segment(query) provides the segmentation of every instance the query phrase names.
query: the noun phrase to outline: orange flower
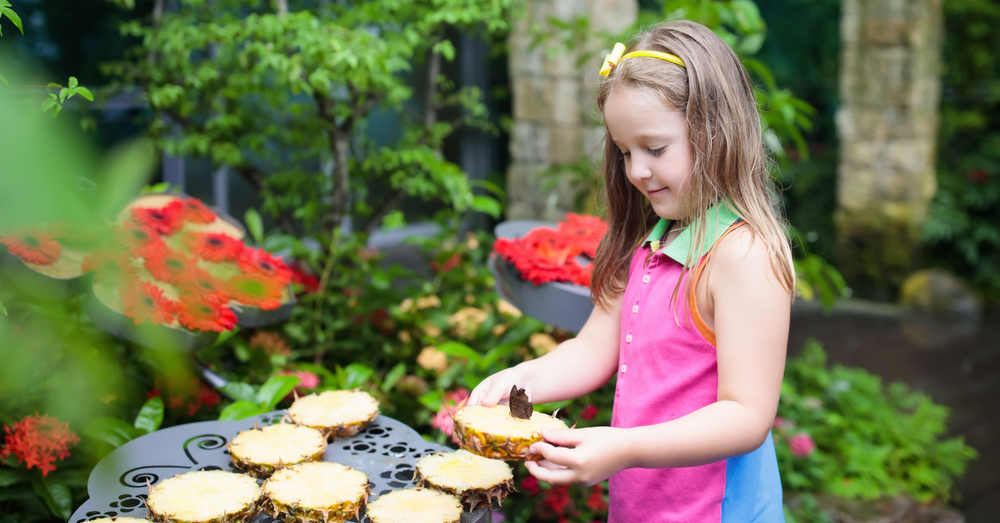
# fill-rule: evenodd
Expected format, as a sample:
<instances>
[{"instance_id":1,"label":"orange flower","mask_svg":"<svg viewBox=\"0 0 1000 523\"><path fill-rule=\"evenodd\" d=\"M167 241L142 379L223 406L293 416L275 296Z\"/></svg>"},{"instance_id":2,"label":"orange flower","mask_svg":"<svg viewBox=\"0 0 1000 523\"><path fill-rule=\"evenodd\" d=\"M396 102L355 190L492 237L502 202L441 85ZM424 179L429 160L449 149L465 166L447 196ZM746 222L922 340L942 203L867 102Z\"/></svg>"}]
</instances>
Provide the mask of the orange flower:
<instances>
[{"instance_id":1,"label":"orange flower","mask_svg":"<svg viewBox=\"0 0 1000 523\"><path fill-rule=\"evenodd\" d=\"M233 311L221 303L210 300L199 299L196 295L181 296L178 319L182 325L192 330L224 332L233 329L236 325L237 319Z\"/></svg>"},{"instance_id":2,"label":"orange flower","mask_svg":"<svg viewBox=\"0 0 1000 523\"><path fill-rule=\"evenodd\" d=\"M5 426L5 447L0 452L0 459L5 459L12 455L16 457L18 462L26 464L28 469L35 467L39 468L44 476L56 469L54 462L69 457L69 448L79 442L79 437L68 428L68 424L61 422L56 418L48 415L41 416L37 415L28 416L17 422L12 426Z\"/></svg>"},{"instance_id":3,"label":"orange flower","mask_svg":"<svg viewBox=\"0 0 1000 523\"><path fill-rule=\"evenodd\" d=\"M192 295L202 300L224 303L229 300L229 293L224 283L210 274L206 271L192 265L185 271L176 277L175 282L181 293L185 295Z\"/></svg>"},{"instance_id":4,"label":"orange flower","mask_svg":"<svg viewBox=\"0 0 1000 523\"><path fill-rule=\"evenodd\" d=\"M571 242L579 246L584 253L591 258L595 257L599 243L608 230L608 225L598 217L594 216L580 215L573 213L567 213L564 221L558 224L558 231Z\"/></svg>"},{"instance_id":5,"label":"orange flower","mask_svg":"<svg viewBox=\"0 0 1000 523\"><path fill-rule=\"evenodd\" d=\"M257 331L249 340L250 347L255 348L259 348L268 354L274 355L291 356L291 350L286 339L276 332L268 331Z\"/></svg>"},{"instance_id":6,"label":"orange flower","mask_svg":"<svg viewBox=\"0 0 1000 523\"><path fill-rule=\"evenodd\" d=\"M244 243L223 233L194 233L185 235L182 239L185 246L193 255L209 261L235 261L245 247Z\"/></svg>"},{"instance_id":7,"label":"orange flower","mask_svg":"<svg viewBox=\"0 0 1000 523\"><path fill-rule=\"evenodd\" d=\"M589 285L591 266L584 267L574 259L584 251L554 229L542 227L532 230L522 238L512 240L500 238L495 241L493 249L506 260L514 265L522 276L533 283L540 284L555 281L564 281L584 285Z\"/></svg>"},{"instance_id":8,"label":"orange flower","mask_svg":"<svg viewBox=\"0 0 1000 523\"><path fill-rule=\"evenodd\" d=\"M209 209L199 200L195 198L187 198L189 199L173 201L170 205L178 207L180 216L182 221L206 224L214 222L217 218L216 214Z\"/></svg>"},{"instance_id":9,"label":"orange flower","mask_svg":"<svg viewBox=\"0 0 1000 523\"><path fill-rule=\"evenodd\" d=\"M166 248L162 240L158 233L149 228L134 222L126 222L120 225L115 225L111 231L116 241L116 246L120 246L129 252L142 257L149 257L144 255L144 251L148 249L157 249L161 247Z\"/></svg>"},{"instance_id":10,"label":"orange flower","mask_svg":"<svg viewBox=\"0 0 1000 523\"><path fill-rule=\"evenodd\" d=\"M228 296L242 304L259 308L263 310L273 310L281 306L282 291L284 287L273 278L253 273L245 273L233 277L226 281L225 289Z\"/></svg>"},{"instance_id":11,"label":"orange flower","mask_svg":"<svg viewBox=\"0 0 1000 523\"><path fill-rule=\"evenodd\" d=\"M9 252L19 257L25 262L40 265L48 265L58 260L61 254L61 246L53 237L51 233L36 227L32 227L0 234L0 242L7 246Z\"/></svg>"},{"instance_id":12,"label":"orange flower","mask_svg":"<svg viewBox=\"0 0 1000 523\"><path fill-rule=\"evenodd\" d=\"M179 252L170 249L165 246L159 247L151 245L144 252L144 265L156 279L170 283L179 283L185 280L195 266L195 259L190 258Z\"/></svg>"},{"instance_id":13,"label":"orange flower","mask_svg":"<svg viewBox=\"0 0 1000 523\"><path fill-rule=\"evenodd\" d=\"M161 208L155 208L135 207L131 209L131 218L136 223L149 228L163 235L168 235L180 229L183 225L181 218L181 206L176 201Z\"/></svg>"},{"instance_id":14,"label":"orange flower","mask_svg":"<svg viewBox=\"0 0 1000 523\"><path fill-rule=\"evenodd\" d=\"M137 285L119 285L123 308L123 314L132 319L137 325L148 321L155 325L172 323L177 312L177 304L164 296L160 288L148 282L142 281L136 281Z\"/></svg>"},{"instance_id":15,"label":"orange flower","mask_svg":"<svg viewBox=\"0 0 1000 523\"><path fill-rule=\"evenodd\" d=\"M244 272L261 274L273 278L281 285L285 285L291 280L292 272L284 262L263 249L249 247L242 250L237 260L239 266Z\"/></svg>"},{"instance_id":16,"label":"orange flower","mask_svg":"<svg viewBox=\"0 0 1000 523\"><path fill-rule=\"evenodd\" d=\"M129 284L138 278L138 268L133 265L128 255L119 249L99 249L92 252L90 256L84 258L82 269L86 272L94 272L94 282L114 287L125 284Z\"/></svg>"}]
</instances>

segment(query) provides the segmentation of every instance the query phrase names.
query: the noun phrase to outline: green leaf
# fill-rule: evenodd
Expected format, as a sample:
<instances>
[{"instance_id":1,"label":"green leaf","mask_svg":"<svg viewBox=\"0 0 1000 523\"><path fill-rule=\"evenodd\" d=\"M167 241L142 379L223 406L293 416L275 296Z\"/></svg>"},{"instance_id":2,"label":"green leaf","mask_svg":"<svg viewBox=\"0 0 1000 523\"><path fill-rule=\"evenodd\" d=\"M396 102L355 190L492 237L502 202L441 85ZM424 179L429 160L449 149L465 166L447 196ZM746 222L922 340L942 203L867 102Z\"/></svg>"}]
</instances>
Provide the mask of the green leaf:
<instances>
[{"instance_id":1,"label":"green leaf","mask_svg":"<svg viewBox=\"0 0 1000 523\"><path fill-rule=\"evenodd\" d=\"M32 483L35 491L46 503L53 515L62 520L68 520L71 514L72 499L69 487L62 481L54 479L47 480L41 476L35 475L32 478Z\"/></svg>"},{"instance_id":2,"label":"green leaf","mask_svg":"<svg viewBox=\"0 0 1000 523\"><path fill-rule=\"evenodd\" d=\"M9 88L12 88L6 78L1 74L0 75L0 84L1 84Z\"/></svg>"},{"instance_id":3,"label":"green leaf","mask_svg":"<svg viewBox=\"0 0 1000 523\"><path fill-rule=\"evenodd\" d=\"M237 420L261 414L265 412L258 404L248 401L237 401L224 408L220 414L219 420Z\"/></svg>"},{"instance_id":4,"label":"green leaf","mask_svg":"<svg viewBox=\"0 0 1000 523\"><path fill-rule=\"evenodd\" d=\"M8 314L6 307L4 306L2 302L0 302L0 312L2 312L4 316L7 316Z\"/></svg>"},{"instance_id":5,"label":"green leaf","mask_svg":"<svg viewBox=\"0 0 1000 523\"><path fill-rule=\"evenodd\" d=\"M481 356L472 348L464 344L457 342L447 342L436 347L441 351L452 356L468 359L471 362L478 364L481 360Z\"/></svg>"},{"instance_id":6,"label":"green leaf","mask_svg":"<svg viewBox=\"0 0 1000 523\"><path fill-rule=\"evenodd\" d=\"M27 471L22 469L13 469L3 467L5 468L0 468L0 487L7 487L29 479L29 475Z\"/></svg>"},{"instance_id":7,"label":"green leaf","mask_svg":"<svg viewBox=\"0 0 1000 523\"><path fill-rule=\"evenodd\" d=\"M89 101L93 102L94 97L91 91L85 87L81 86L76 89L77 94L78 94Z\"/></svg>"},{"instance_id":8,"label":"green leaf","mask_svg":"<svg viewBox=\"0 0 1000 523\"><path fill-rule=\"evenodd\" d=\"M220 388L222 392L230 397L240 401L245 401L255 403L256 395L254 388L250 384L239 382L228 382Z\"/></svg>"},{"instance_id":9,"label":"green leaf","mask_svg":"<svg viewBox=\"0 0 1000 523\"><path fill-rule=\"evenodd\" d=\"M287 394L291 392L300 381L296 376L272 376L262 385L257 393L256 398L257 402L265 412L272 410Z\"/></svg>"},{"instance_id":10,"label":"green leaf","mask_svg":"<svg viewBox=\"0 0 1000 523\"><path fill-rule=\"evenodd\" d=\"M154 396L145 402L135 419L134 424L135 427L147 433L155 432L162 423L164 415L164 405L162 399L158 396Z\"/></svg>"},{"instance_id":11,"label":"green leaf","mask_svg":"<svg viewBox=\"0 0 1000 523\"><path fill-rule=\"evenodd\" d=\"M365 384L371 377L374 373L373 369L362 364L356 363L352 363L345 368L337 367L337 373L338 379L341 383L341 388L346 389L355 389Z\"/></svg>"},{"instance_id":12,"label":"green leaf","mask_svg":"<svg viewBox=\"0 0 1000 523\"><path fill-rule=\"evenodd\" d=\"M77 77L71 76L68 81L68 88L71 89L76 88L79 84Z\"/></svg>"},{"instance_id":13,"label":"green leaf","mask_svg":"<svg viewBox=\"0 0 1000 523\"><path fill-rule=\"evenodd\" d=\"M261 244L263 241L263 225L261 216L256 209L251 208L246 211L244 219L248 230L254 240L257 244Z\"/></svg>"},{"instance_id":14,"label":"green leaf","mask_svg":"<svg viewBox=\"0 0 1000 523\"><path fill-rule=\"evenodd\" d=\"M387 373L383 381L381 388L382 392L387 392L391 390L394 385L399 379L405 375L406 367L403 362L399 362Z\"/></svg>"},{"instance_id":15,"label":"green leaf","mask_svg":"<svg viewBox=\"0 0 1000 523\"><path fill-rule=\"evenodd\" d=\"M23 36L24 34L22 22L18 14L8 7L0 7L0 15L6 16L11 20L18 29ZM2 32L0 32L0 36L2 36ZM3 16L0 16L1 20ZM11 4L6 4L8 6Z\"/></svg>"},{"instance_id":16,"label":"green leaf","mask_svg":"<svg viewBox=\"0 0 1000 523\"><path fill-rule=\"evenodd\" d=\"M88 424L83 431L84 435L97 440L106 442L115 448L117 448L141 435L139 429L125 421L114 417L101 417Z\"/></svg>"},{"instance_id":17,"label":"green leaf","mask_svg":"<svg viewBox=\"0 0 1000 523\"><path fill-rule=\"evenodd\" d=\"M494 218L499 218L501 211L500 203L494 198L487 196L480 195L473 198L472 208L477 211L488 214Z\"/></svg>"}]
</instances>

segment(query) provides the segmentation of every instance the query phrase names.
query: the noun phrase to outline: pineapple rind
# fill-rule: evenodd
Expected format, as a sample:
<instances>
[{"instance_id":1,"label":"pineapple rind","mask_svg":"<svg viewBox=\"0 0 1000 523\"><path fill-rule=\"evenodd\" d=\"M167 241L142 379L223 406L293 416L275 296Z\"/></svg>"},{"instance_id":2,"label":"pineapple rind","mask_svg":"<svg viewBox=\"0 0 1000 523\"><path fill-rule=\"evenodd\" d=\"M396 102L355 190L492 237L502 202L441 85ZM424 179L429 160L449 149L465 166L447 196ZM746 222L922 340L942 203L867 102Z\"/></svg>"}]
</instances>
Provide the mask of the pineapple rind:
<instances>
[{"instance_id":1,"label":"pineapple rind","mask_svg":"<svg viewBox=\"0 0 1000 523\"><path fill-rule=\"evenodd\" d=\"M148 518L155 523L248 523L258 515L262 491L253 478L246 475L222 471L194 471L175 476L151 487L147 500ZM196 475L197 479L210 478L202 480L214 487L239 488L247 488L253 491L253 497L244 506L233 512L226 512L223 508L223 514L207 518L186 517L175 510L171 511L172 505L177 505L176 496L195 496L206 493L196 489L192 491L190 487ZM196 500L192 499L190 503L184 503L181 510L189 510ZM171 490L180 490L180 492L171 492ZM168 506L160 508L160 504Z\"/></svg>"},{"instance_id":2,"label":"pineapple rind","mask_svg":"<svg viewBox=\"0 0 1000 523\"><path fill-rule=\"evenodd\" d=\"M130 517L120 516L118 517L105 517L92 520L89 520L88 523L147 523L151 520L140 518L136 518Z\"/></svg>"},{"instance_id":3,"label":"pineapple rind","mask_svg":"<svg viewBox=\"0 0 1000 523\"><path fill-rule=\"evenodd\" d=\"M288 410L289 417L294 423L319 430L330 441L340 438L354 436L372 423L379 413L379 402L367 392L352 390L340 390L338 391L327 391L298 398ZM354 412L347 413L353 408Z\"/></svg>"},{"instance_id":4,"label":"pineapple rind","mask_svg":"<svg viewBox=\"0 0 1000 523\"><path fill-rule=\"evenodd\" d=\"M462 506L467 510L472 511L482 507L490 507L496 505L500 505L514 488L513 480L507 480L500 484L487 489L468 489L459 491L459 489L437 484L421 475L418 471L414 479L418 486L442 491L459 497Z\"/></svg>"},{"instance_id":5,"label":"pineapple rind","mask_svg":"<svg viewBox=\"0 0 1000 523\"><path fill-rule=\"evenodd\" d=\"M302 500L289 501L276 499L268 488L268 482L288 480L286 477L277 478L273 477L264 483L263 487L264 493L263 511L275 519L288 523L342 523L353 518L358 518L361 510L365 506L370 495L370 489L367 477L364 473L352 468L336 463L321 462L317 463L305 463L284 469L289 472L301 469L302 466L318 465L330 469L332 473L340 476L344 474L354 474L363 486L363 492L358 498L351 500L337 501L325 506L310 507L299 504Z\"/></svg>"},{"instance_id":6,"label":"pineapple rind","mask_svg":"<svg viewBox=\"0 0 1000 523\"><path fill-rule=\"evenodd\" d=\"M426 455L416 461L415 481L417 485L443 491L458 496L466 509L471 511L481 507L500 505L510 492L514 490L513 473L510 466L498 460L490 460L463 450Z\"/></svg>"},{"instance_id":7,"label":"pineapple rind","mask_svg":"<svg viewBox=\"0 0 1000 523\"><path fill-rule=\"evenodd\" d=\"M251 429L239 433L228 447L234 468L260 479L265 479L281 468L295 464L322 460L325 454L327 439L321 432L315 432L308 427L290 424L279 424L260 428ZM273 458L268 462L259 455L244 456L243 453L253 454L254 448L271 443L267 439L278 439L277 445L287 444L288 440L292 440L299 448L289 448L274 462Z\"/></svg>"},{"instance_id":8,"label":"pineapple rind","mask_svg":"<svg viewBox=\"0 0 1000 523\"><path fill-rule=\"evenodd\" d=\"M455 437L459 440L462 448L483 457L508 461L537 461L543 458L539 455L532 455L527 451L533 443L543 441L540 432L541 428L568 428L562 421L539 412L534 413L531 420L516 420L509 416L509 408L501 405L489 408L477 404L459 409L453 417ZM473 426L478 421L469 417L489 415L499 420L509 418L509 422L520 425L519 430L522 435L526 433L525 428L530 425L537 427L527 435L512 436L480 430Z\"/></svg>"},{"instance_id":9,"label":"pineapple rind","mask_svg":"<svg viewBox=\"0 0 1000 523\"><path fill-rule=\"evenodd\" d=\"M380 497L368 505L367 515L371 523L395 523L400 520L409 523L460 523L463 511L459 500L453 495L430 489L426 489L417 487L394 491ZM438 509L438 514L430 514L430 509ZM403 512L395 515L394 512Z\"/></svg>"}]
</instances>

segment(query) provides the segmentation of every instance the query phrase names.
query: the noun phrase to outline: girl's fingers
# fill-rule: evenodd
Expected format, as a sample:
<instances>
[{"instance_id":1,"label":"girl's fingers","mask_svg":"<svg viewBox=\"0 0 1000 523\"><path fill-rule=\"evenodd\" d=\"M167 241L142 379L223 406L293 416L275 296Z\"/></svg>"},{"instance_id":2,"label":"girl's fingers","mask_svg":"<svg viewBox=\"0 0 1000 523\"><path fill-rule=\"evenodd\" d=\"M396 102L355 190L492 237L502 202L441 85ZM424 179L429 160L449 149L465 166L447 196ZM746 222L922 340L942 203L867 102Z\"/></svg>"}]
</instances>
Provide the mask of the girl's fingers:
<instances>
[{"instance_id":1,"label":"girl's fingers","mask_svg":"<svg viewBox=\"0 0 1000 523\"><path fill-rule=\"evenodd\" d=\"M474 388L470 395L468 402L469 405L473 405L480 404L482 400L483 390L489 388L490 378L486 378L486 379Z\"/></svg>"},{"instance_id":2,"label":"girl's fingers","mask_svg":"<svg viewBox=\"0 0 1000 523\"><path fill-rule=\"evenodd\" d=\"M545 442L539 442L532 445L529 450L532 454L541 454L543 458L557 465L567 467L572 466L572 453L574 449L563 447L557 447Z\"/></svg>"},{"instance_id":3,"label":"girl's fingers","mask_svg":"<svg viewBox=\"0 0 1000 523\"><path fill-rule=\"evenodd\" d=\"M577 446L582 444L585 439L585 430L581 429L561 429L551 430L545 429L540 432L545 441L561 446Z\"/></svg>"},{"instance_id":4,"label":"girl's fingers","mask_svg":"<svg viewBox=\"0 0 1000 523\"><path fill-rule=\"evenodd\" d=\"M492 407L498 404L503 399L504 399L509 392L509 387L505 388L494 383L494 381L506 381L504 380L490 380L489 387L484 393L480 402L484 407Z\"/></svg>"},{"instance_id":5,"label":"girl's fingers","mask_svg":"<svg viewBox=\"0 0 1000 523\"><path fill-rule=\"evenodd\" d=\"M576 482L576 472L571 469L565 468L551 469L541 465L537 462L525 462L528 471L539 480L555 485L562 485Z\"/></svg>"},{"instance_id":6,"label":"girl's fingers","mask_svg":"<svg viewBox=\"0 0 1000 523\"><path fill-rule=\"evenodd\" d=\"M544 459L534 462L529 462L535 464L538 466L551 470L559 470L566 469L567 467L560 465L554 463Z\"/></svg>"}]
</instances>

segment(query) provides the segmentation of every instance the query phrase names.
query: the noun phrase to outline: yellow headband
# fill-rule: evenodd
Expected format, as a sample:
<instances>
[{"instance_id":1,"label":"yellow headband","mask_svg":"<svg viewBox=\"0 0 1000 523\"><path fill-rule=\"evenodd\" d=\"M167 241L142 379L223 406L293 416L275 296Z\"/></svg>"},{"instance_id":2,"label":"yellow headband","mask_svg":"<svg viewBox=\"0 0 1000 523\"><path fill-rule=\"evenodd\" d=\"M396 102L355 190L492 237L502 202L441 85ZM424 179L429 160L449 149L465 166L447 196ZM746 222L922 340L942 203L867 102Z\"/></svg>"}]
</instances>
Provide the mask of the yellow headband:
<instances>
[{"instance_id":1,"label":"yellow headband","mask_svg":"<svg viewBox=\"0 0 1000 523\"><path fill-rule=\"evenodd\" d=\"M612 52L607 55L600 71L600 75L607 77L614 66L624 59L636 57L648 57L657 58L671 62L686 68L684 61L675 55L657 51L646 50L634 51L622 56L626 48L624 44L619 42L615 44Z\"/></svg>"}]
</instances>

